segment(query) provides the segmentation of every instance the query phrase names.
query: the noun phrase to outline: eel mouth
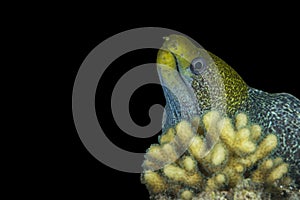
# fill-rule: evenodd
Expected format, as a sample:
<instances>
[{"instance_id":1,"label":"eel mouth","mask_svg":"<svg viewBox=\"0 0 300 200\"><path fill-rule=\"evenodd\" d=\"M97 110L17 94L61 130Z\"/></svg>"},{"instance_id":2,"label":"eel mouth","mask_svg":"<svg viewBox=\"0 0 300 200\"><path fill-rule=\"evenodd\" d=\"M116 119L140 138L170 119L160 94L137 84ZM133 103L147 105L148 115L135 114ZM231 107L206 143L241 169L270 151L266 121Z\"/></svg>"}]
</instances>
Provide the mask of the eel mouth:
<instances>
[{"instance_id":1,"label":"eel mouth","mask_svg":"<svg viewBox=\"0 0 300 200\"><path fill-rule=\"evenodd\" d=\"M190 85L186 82L182 73L182 66L183 60L187 66L191 64L181 56L184 52L178 50L182 49L181 43L179 42L178 38L182 38L182 36L172 35L164 38L165 40L161 48L158 52L157 59L157 69L160 81L163 88L164 95L166 100L166 104L163 122L163 130L173 126L177 123L184 119L186 120L190 120L197 114L198 106L197 100L193 91Z\"/></svg>"},{"instance_id":2,"label":"eel mouth","mask_svg":"<svg viewBox=\"0 0 300 200\"><path fill-rule=\"evenodd\" d=\"M176 55L172 52L166 50L160 49L158 53L157 60L157 62L158 72L161 78L161 81L168 84L177 85L176 83L183 81L184 84L184 79L182 76L178 60ZM182 80L178 80L179 77Z\"/></svg>"},{"instance_id":3,"label":"eel mouth","mask_svg":"<svg viewBox=\"0 0 300 200\"><path fill-rule=\"evenodd\" d=\"M183 119L187 120L191 120L194 116L199 114L199 107L197 99L192 87L191 86L191 80L185 73L191 65L191 61L196 57L196 48L186 37L178 35L171 35L164 38L165 40L161 48L158 52L157 59L157 69L161 84L163 87L164 94L166 99L167 106L169 109L168 115L176 119L171 119L174 123L169 125L171 126Z\"/></svg>"}]
</instances>

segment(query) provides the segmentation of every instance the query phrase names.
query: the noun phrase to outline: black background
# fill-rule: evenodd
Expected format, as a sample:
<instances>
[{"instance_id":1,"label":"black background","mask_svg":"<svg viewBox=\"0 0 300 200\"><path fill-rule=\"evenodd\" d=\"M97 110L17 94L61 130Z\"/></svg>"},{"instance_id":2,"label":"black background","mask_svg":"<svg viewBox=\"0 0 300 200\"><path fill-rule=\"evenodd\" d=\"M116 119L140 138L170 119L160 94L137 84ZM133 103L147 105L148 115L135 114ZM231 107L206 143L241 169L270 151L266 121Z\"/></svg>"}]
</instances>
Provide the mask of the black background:
<instances>
[{"instance_id":1,"label":"black background","mask_svg":"<svg viewBox=\"0 0 300 200\"><path fill-rule=\"evenodd\" d=\"M133 20L125 22L109 22L103 19L96 20L91 23L89 20L66 19L62 21L61 26L53 33L60 39L58 43L59 55L64 59L63 74L68 76L68 90L64 92L69 94L69 109L71 103L72 87L78 70L81 64L90 51L105 39L122 31L134 28L150 26L170 28L189 35L206 49L219 56L234 68L249 85L255 88L270 92L288 92L300 98L298 69L299 65L299 31L296 26L297 20L291 15L284 16L275 14L264 17L241 19L238 15L231 18L219 18L201 21L197 20L188 22L168 21L159 20L155 23L151 22L140 23ZM112 195L110 199L148 199L148 193L144 185L140 184L140 175L117 171L102 164L89 154L81 142L78 136L72 120L72 112L70 108L69 118L65 121L70 122L70 128L65 135L59 155L59 160L55 166L55 176L49 178L55 180L49 193L55 194L59 193L68 196L93 196L97 199L107 199L102 196L106 194ZM103 88L99 87L96 96L96 106L97 114L104 114L108 116L103 119L102 123L114 130L114 135L109 137L115 144L125 149L137 152L144 152L152 143L156 142L157 136L147 139L135 139L121 132L110 118L110 114L108 100L113 86ZM152 85L140 88L131 99L130 111L134 120L141 125L148 124L148 108L154 103L164 103L163 95L160 88ZM106 74L103 80L107 85L115 84L117 80L126 70L116 67L132 68L133 58L135 64L141 64L149 62L155 62L155 50L146 50L130 53L117 60ZM139 103L143 100L144 104Z\"/></svg>"}]
</instances>

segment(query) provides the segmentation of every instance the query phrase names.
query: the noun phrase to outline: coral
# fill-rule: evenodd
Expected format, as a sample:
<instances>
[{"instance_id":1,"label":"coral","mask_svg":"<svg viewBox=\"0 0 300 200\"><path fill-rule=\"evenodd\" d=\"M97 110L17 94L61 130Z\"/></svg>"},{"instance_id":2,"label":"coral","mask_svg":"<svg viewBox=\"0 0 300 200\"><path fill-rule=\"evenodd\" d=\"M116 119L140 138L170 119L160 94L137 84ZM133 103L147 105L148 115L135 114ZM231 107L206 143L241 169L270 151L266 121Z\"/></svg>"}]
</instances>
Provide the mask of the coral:
<instances>
[{"instance_id":1,"label":"coral","mask_svg":"<svg viewBox=\"0 0 300 200\"><path fill-rule=\"evenodd\" d=\"M174 128L170 128L166 133L159 137L159 144L151 145L147 152L143 165L144 171L141 176L142 183L145 184L152 198L157 197L168 196L168 198L174 198L187 200L192 199L200 194L210 195L225 195L220 191L226 191L233 190L240 184L247 179L252 183L260 185L264 188L279 188L279 184L287 186L293 182L291 178L287 176L289 167L280 157L272 158L271 153L276 149L278 142L275 134L262 134L262 130L260 126L256 124L251 124L246 114L242 113L237 114L234 120L222 116L216 111L208 111L202 118L196 117L190 122L184 120L178 123ZM240 196L247 196L251 199L259 198L261 190L257 189L255 190L239 189L234 192L234 199L241 199ZM183 151L180 147L188 145L182 156L179 152Z\"/></svg>"}]
</instances>

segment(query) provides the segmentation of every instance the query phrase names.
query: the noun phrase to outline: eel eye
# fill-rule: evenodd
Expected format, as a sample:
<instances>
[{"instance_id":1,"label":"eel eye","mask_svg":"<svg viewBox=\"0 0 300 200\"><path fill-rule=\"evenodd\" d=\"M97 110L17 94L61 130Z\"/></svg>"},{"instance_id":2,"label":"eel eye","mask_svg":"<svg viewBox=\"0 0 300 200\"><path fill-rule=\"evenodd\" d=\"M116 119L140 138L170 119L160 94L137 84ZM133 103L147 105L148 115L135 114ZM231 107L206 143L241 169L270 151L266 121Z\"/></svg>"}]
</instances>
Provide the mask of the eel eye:
<instances>
[{"instance_id":1,"label":"eel eye","mask_svg":"<svg viewBox=\"0 0 300 200\"><path fill-rule=\"evenodd\" d=\"M194 73L196 75L200 75L206 68L206 64L204 60L205 59L199 58L195 58L192 62L190 68L193 74Z\"/></svg>"}]
</instances>

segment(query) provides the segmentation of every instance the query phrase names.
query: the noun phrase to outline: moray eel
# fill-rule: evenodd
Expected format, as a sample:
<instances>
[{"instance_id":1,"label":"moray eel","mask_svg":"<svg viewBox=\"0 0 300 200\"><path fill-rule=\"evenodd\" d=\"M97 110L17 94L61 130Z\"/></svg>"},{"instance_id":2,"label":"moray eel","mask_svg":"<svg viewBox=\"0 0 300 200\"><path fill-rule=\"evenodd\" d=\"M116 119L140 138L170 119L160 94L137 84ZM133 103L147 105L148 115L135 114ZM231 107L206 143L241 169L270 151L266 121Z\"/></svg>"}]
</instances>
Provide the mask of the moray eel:
<instances>
[{"instance_id":1,"label":"moray eel","mask_svg":"<svg viewBox=\"0 0 300 200\"><path fill-rule=\"evenodd\" d=\"M273 133L278 137L279 144L273 155L283 157L286 162L289 163L291 176L295 179L298 185L300 181L300 101L290 94L284 93L271 94L251 87L246 84L236 71L220 58L200 47L198 47L185 37L178 35L171 35L166 37L161 49L159 50L157 58L158 68L158 72L166 100L166 104L163 122L163 132L176 124L183 119L190 120L196 115L200 116L210 110L217 110L227 116L232 117L241 112L247 113L251 121L262 126L264 134Z\"/></svg>"}]
</instances>

